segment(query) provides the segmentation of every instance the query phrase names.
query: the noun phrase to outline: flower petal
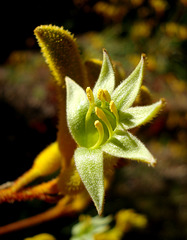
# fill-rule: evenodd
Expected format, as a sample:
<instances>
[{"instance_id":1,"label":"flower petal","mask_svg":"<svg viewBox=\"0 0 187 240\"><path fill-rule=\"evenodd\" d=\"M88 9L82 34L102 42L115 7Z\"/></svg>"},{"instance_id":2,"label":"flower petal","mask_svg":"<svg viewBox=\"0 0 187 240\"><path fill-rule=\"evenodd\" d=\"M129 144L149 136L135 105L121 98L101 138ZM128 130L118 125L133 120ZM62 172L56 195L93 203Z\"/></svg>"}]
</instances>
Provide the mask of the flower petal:
<instances>
[{"instance_id":1,"label":"flower petal","mask_svg":"<svg viewBox=\"0 0 187 240\"><path fill-rule=\"evenodd\" d=\"M88 101L87 96L84 90L77 84L72 80L70 78L66 77L65 79L67 92L66 98L66 102L67 108L66 106L67 121L69 129L75 141L80 145L84 145L85 139L85 117L88 110Z\"/></svg>"},{"instance_id":2,"label":"flower petal","mask_svg":"<svg viewBox=\"0 0 187 240\"><path fill-rule=\"evenodd\" d=\"M92 150L87 148L77 148L75 151L74 157L76 166L82 180L94 203L96 207L99 214L102 214L104 195L104 186L103 165L103 153L100 149L96 149Z\"/></svg>"},{"instance_id":3,"label":"flower petal","mask_svg":"<svg viewBox=\"0 0 187 240\"><path fill-rule=\"evenodd\" d=\"M118 127L113 136L107 143L102 146L102 150L107 153L111 155L116 157L134 160L145 162L153 166L156 164L156 161L148 150L141 141L137 139L137 138L127 131L125 131L122 127Z\"/></svg>"},{"instance_id":4,"label":"flower petal","mask_svg":"<svg viewBox=\"0 0 187 240\"><path fill-rule=\"evenodd\" d=\"M134 107L128 109L123 112L121 111L119 111L119 119L120 123L122 123L125 128L126 129L130 129L147 123L148 122L149 122L160 112L163 107L165 103L165 102L162 98L161 100L153 104L148 106Z\"/></svg>"},{"instance_id":5,"label":"flower petal","mask_svg":"<svg viewBox=\"0 0 187 240\"><path fill-rule=\"evenodd\" d=\"M116 88L112 94L112 99L115 103L115 104L118 109L119 110L123 111L127 109L132 105L136 98L140 89L143 79L144 75L145 61L145 54L142 54L141 59L139 63L135 69L126 80L125 80Z\"/></svg>"},{"instance_id":6,"label":"flower petal","mask_svg":"<svg viewBox=\"0 0 187 240\"><path fill-rule=\"evenodd\" d=\"M94 87L93 92L95 99L97 99L97 94L99 89L105 89L110 93L108 94L112 94L113 91L115 86L115 77L112 63L111 62L110 58L106 51L107 50L103 50L103 61L100 74L98 79Z\"/></svg>"}]
</instances>

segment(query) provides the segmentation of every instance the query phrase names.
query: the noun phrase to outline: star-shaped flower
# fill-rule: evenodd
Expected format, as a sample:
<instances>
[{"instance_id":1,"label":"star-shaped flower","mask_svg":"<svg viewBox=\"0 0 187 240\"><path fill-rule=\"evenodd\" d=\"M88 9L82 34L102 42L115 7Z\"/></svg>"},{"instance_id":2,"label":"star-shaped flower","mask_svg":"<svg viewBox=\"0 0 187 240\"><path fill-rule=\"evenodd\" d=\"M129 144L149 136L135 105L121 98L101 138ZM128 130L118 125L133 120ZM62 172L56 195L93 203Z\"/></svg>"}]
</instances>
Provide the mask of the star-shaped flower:
<instances>
[{"instance_id":1,"label":"star-shaped flower","mask_svg":"<svg viewBox=\"0 0 187 240\"><path fill-rule=\"evenodd\" d=\"M92 91L90 87L85 88L87 92L74 81L68 77L65 78L67 92L66 101L67 124L71 134L78 146L74 153L74 159L76 167L85 186L95 204L99 214L101 214L103 208L104 190L104 163L108 161L113 157L142 161L147 163L153 167L157 162L141 141L131 134L129 130L144 124L153 119L163 107L164 103L163 99L151 105L147 106L132 107L141 87L144 75L146 55L142 53L140 62L127 79L123 81L115 88L115 75L110 58L105 49L103 52L103 61L101 71L98 79Z\"/></svg>"}]
</instances>

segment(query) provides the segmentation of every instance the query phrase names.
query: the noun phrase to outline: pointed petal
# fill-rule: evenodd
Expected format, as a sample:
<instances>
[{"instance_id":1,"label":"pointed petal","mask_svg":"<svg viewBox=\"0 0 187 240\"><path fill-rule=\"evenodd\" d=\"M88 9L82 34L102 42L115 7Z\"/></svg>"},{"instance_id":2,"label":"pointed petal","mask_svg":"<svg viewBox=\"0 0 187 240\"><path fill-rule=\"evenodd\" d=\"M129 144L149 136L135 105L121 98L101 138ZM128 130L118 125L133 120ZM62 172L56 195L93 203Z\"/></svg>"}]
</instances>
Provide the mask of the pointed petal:
<instances>
[{"instance_id":1,"label":"pointed petal","mask_svg":"<svg viewBox=\"0 0 187 240\"><path fill-rule=\"evenodd\" d=\"M66 102L67 108L66 106L67 121L69 129L75 141L80 145L84 145L85 138L85 117L88 110L88 101L87 96L84 90L77 84L72 80L69 78L67 76L65 80L66 84L66 88L67 92L66 97Z\"/></svg>"},{"instance_id":2,"label":"pointed petal","mask_svg":"<svg viewBox=\"0 0 187 240\"><path fill-rule=\"evenodd\" d=\"M96 207L99 214L101 214L103 208L104 194L104 186L103 165L103 153L100 149L96 149L92 150L87 148L77 148L74 155L75 163L78 171L83 182L93 201Z\"/></svg>"},{"instance_id":3,"label":"pointed petal","mask_svg":"<svg viewBox=\"0 0 187 240\"><path fill-rule=\"evenodd\" d=\"M129 129L145 124L149 122L155 117L156 117L159 112L161 111L165 104L165 103L164 99L161 99L161 100L153 104L148 106L134 107L128 109L123 112L121 110L119 113L120 124L121 122L125 128L125 129Z\"/></svg>"},{"instance_id":4,"label":"pointed petal","mask_svg":"<svg viewBox=\"0 0 187 240\"><path fill-rule=\"evenodd\" d=\"M122 111L129 108L132 105L136 98L140 89L143 79L144 75L145 61L145 54L142 54L141 59L139 63L135 69L126 80L123 81L114 91L112 95L112 100L114 101L117 108Z\"/></svg>"},{"instance_id":5,"label":"pointed petal","mask_svg":"<svg viewBox=\"0 0 187 240\"><path fill-rule=\"evenodd\" d=\"M112 63L111 62L110 58L106 51L107 50L103 50L103 61L100 74L98 79L93 90L93 93L96 100L97 98L97 94L99 89L105 89L110 93L108 94L112 94L112 93L114 89L115 83L115 77Z\"/></svg>"},{"instance_id":6,"label":"pointed petal","mask_svg":"<svg viewBox=\"0 0 187 240\"><path fill-rule=\"evenodd\" d=\"M153 166L156 164L156 161L148 150L141 141L137 139L137 138L127 131L123 130L123 128L118 128L118 130L115 130L115 132L113 136L107 143L102 146L102 150L107 153L111 155L116 157L134 160L145 162Z\"/></svg>"},{"instance_id":7,"label":"pointed petal","mask_svg":"<svg viewBox=\"0 0 187 240\"><path fill-rule=\"evenodd\" d=\"M102 65L102 61L97 59L90 59L85 62L85 66L87 71L87 73L89 77L89 86L90 86L92 90L94 86L97 80L98 80ZM119 83L123 80L125 76L125 72L122 66L119 62L112 62L115 74L115 85L119 85Z\"/></svg>"}]
</instances>

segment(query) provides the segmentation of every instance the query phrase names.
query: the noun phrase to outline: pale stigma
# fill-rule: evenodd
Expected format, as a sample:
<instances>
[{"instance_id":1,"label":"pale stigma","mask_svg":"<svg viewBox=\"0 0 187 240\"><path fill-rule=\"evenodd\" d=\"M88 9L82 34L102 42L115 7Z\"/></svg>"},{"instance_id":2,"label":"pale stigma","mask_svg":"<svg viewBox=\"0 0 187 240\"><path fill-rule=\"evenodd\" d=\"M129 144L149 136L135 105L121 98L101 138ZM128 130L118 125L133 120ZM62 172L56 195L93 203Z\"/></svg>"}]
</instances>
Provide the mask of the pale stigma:
<instances>
[{"instance_id":1,"label":"pale stigma","mask_svg":"<svg viewBox=\"0 0 187 240\"><path fill-rule=\"evenodd\" d=\"M109 134L109 138L111 138L112 137L113 131L112 127L108 119L102 109L101 109L97 107L95 107L95 112L98 117L99 118L104 122L108 130Z\"/></svg>"},{"instance_id":2,"label":"pale stigma","mask_svg":"<svg viewBox=\"0 0 187 240\"><path fill-rule=\"evenodd\" d=\"M114 102L115 101L110 101L110 110L114 115L116 119L116 126L119 122L119 118L118 111Z\"/></svg>"},{"instance_id":3,"label":"pale stigma","mask_svg":"<svg viewBox=\"0 0 187 240\"><path fill-rule=\"evenodd\" d=\"M91 114L93 110L95 105L94 96L92 91L90 87L87 87L86 90L87 97L89 101L90 105L89 104L89 108L87 112L85 120L86 121L86 125L87 127L87 123L91 116Z\"/></svg>"},{"instance_id":4,"label":"pale stigma","mask_svg":"<svg viewBox=\"0 0 187 240\"><path fill-rule=\"evenodd\" d=\"M97 119L94 123L94 124L97 129L99 136L97 141L95 145L90 148L90 149L94 149L99 147L102 143L104 138L104 131L102 123L98 120Z\"/></svg>"},{"instance_id":5,"label":"pale stigma","mask_svg":"<svg viewBox=\"0 0 187 240\"><path fill-rule=\"evenodd\" d=\"M111 99L110 95L106 89L102 90L104 89L99 89L97 94L97 98L102 102L101 105L101 107L105 108L106 106L105 102L109 102L108 103L112 100Z\"/></svg>"},{"instance_id":6,"label":"pale stigma","mask_svg":"<svg viewBox=\"0 0 187 240\"><path fill-rule=\"evenodd\" d=\"M102 90L104 91L104 97L107 102L110 103L111 99L111 97L109 93L106 89Z\"/></svg>"}]
</instances>

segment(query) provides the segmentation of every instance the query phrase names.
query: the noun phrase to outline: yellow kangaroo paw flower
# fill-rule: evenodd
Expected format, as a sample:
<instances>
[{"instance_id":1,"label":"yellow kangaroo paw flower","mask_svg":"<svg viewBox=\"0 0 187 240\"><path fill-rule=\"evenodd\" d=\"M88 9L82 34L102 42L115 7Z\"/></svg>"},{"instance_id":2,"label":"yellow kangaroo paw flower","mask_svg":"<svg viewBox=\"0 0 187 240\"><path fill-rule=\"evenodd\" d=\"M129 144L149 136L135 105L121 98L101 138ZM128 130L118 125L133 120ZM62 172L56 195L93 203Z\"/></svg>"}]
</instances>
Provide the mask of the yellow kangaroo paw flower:
<instances>
[{"instance_id":1,"label":"yellow kangaroo paw flower","mask_svg":"<svg viewBox=\"0 0 187 240\"><path fill-rule=\"evenodd\" d=\"M61 157L62 159L60 152L58 148L58 143L56 142L54 142L44 149L35 159L33 165L30 170L29 170L26 172L14 182L14 184L8 189L12 192L15 192L19 190L28 184L36 179L36 178L45 176L49 175L58 170L61 166Z\"/></svg>"},{"instance_id":2,"label":"yellow kangaroo paw flower","mask_svg":"<svg viewBox=\"0 0 187 240\"><path fill-rule=\"evenodd\" d=\"M38 155L34 161L33 165L33 169L35 169L39 172L40 176L46 176L53 173L61 167L61 158L62 158L58 147L58 143L56 142L54 142L47 147Z\"/></svg>"},{"instance_id":3,"label":"yellow kangaroo paw flower","mask_svg":"<svg viewBox=\"0 0 187 240\"><path fill-rule=\"evenodd\" d=\"M51 234L45 233L41 233L43 234L38 234L32 237L26 238L23 240L56 240L56 238L54 238Z\"/></svg>"}]
</instances>

